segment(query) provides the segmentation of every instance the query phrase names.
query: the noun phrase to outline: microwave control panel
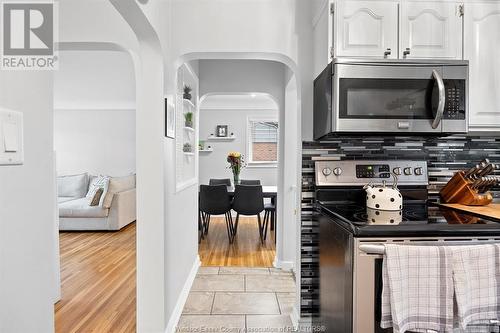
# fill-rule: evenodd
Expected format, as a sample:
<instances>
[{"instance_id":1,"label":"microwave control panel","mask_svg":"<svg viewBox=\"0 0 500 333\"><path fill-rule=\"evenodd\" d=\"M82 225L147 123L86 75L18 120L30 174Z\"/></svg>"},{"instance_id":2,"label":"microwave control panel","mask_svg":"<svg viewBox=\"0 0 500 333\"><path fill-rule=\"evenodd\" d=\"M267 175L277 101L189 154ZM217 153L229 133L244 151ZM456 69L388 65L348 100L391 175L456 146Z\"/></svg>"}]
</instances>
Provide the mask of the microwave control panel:
<instances>
[{"instance_id":1,"label":"microwave control panel","mask_svg":"<svg viewBox=\"0 0 500 333\"><path fill-rule=\"evenodd\" d=\"M465 80L444 80L445 87L445 91L446 99L444 112L443 117L445 119L450 119L465 120Z\"/></svg>"}]
</instances>

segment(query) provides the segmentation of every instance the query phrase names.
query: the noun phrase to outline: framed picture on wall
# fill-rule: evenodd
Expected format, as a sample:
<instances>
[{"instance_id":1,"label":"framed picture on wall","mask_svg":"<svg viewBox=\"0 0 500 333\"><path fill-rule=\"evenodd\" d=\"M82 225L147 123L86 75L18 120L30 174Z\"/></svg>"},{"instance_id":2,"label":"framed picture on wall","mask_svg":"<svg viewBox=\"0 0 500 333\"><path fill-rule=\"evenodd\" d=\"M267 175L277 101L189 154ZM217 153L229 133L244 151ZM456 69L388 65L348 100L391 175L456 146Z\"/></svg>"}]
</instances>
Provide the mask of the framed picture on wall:
<instances>
[{"instance_id":1,"label":"framed picture on wall","mask_svg":"<svg viewBox=\"0 0 500 333\"><path fill-rule=\"evenodd\" d=\"M228 135L228 125L217 125L216 129L216 133L217 137L227 137Z\"/></svg>"},{"instance_id":2,"label":"framed picture on wall","mask_svg":"<svg viewBox=\"0 0 500 333\"><path fill-rule=\"evenodd\" d=\"M165 98L165 136L169 138L175 139L175 108L173 104L169 102L167 98Z\"/></svg>"}]
</instances>

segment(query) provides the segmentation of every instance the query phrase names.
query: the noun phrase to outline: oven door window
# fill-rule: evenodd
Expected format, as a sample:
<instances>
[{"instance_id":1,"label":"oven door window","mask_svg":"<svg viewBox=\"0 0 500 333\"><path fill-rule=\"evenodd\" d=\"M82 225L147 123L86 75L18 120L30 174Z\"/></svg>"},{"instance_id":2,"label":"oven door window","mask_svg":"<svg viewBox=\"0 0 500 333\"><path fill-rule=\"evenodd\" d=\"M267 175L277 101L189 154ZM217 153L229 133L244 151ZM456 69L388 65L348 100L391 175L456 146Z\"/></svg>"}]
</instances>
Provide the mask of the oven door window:
<instances>
[{"instance_id":1,"label":"oven door window","mask_svg":"<svg viewBox=\"0 0 500 333\"><path fill-rule=\"evenodd\" d=\"M340 78L339 83L339 117L351 119L434 119L435 113L437 108L438 100L436 96L437 90L432 79L379 79L357 78Z\"/></svg>"}]
</instances>

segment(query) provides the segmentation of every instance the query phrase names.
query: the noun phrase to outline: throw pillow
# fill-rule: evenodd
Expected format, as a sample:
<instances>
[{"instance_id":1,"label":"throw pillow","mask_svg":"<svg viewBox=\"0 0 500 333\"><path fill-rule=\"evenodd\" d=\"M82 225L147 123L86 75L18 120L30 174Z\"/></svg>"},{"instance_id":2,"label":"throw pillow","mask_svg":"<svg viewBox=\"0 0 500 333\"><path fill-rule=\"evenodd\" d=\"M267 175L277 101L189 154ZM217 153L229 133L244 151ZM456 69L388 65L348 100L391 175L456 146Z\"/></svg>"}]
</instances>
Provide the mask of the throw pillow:
<instances>
[{"instance_id":1,"label":"throw pillow","mask_svg":"<svg viewBox=\"0 0 500 333\"><path fill-rule=\"evenodd\" d=\"M113 198L115 193L117 193L133 189L136 187L136 178L135 174L127 176L121 177L112 177L109 183L109 187L104 199L103 203L103 207L110 208L112 203Z\"/></svg>"},{"instance_id":2,"label":"throw pillow","mask_svg":"<svg viewBox=\"0 0 500 333\"><path fill-rule=\"evenodd\" d=\"M89 206L95 206L99 205L100 200L104 190L102 189L104 188L98 188L93 197L90 198L89 202Z\"/></svg>"},{"instance_id":3,"label":"throw pillow","mask_svg":"<svg viewBox=\"0 0 500 333\"><path fill-rule=\"evenodd\" d=\"M100 188L104 189L100 199L99 205L102 206L102 203L105 195L107 191L108 190L110 177L108 176L104 176L100 175L93 179L89 187L89 190L86 196L88 198L93 198L98 189Z\"/></svg>"}]
</instances>

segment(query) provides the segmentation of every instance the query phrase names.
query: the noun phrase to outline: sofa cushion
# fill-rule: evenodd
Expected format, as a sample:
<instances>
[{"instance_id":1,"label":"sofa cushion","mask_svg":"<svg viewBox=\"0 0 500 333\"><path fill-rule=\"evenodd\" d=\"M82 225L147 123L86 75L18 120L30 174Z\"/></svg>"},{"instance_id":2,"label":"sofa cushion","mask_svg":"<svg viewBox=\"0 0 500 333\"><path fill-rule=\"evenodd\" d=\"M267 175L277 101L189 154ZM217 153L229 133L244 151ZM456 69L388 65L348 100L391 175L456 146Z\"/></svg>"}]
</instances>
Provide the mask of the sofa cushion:
<instances>
[{"instance_id":1,"label":"sofa cushion","mask_svg":"<svg viewBox=\"0 0 500 333\"><path fill-rule=\"evenodd\" d=\"M68 197L60 196L57 198L58 204L69 201L77 199L80 199L78 198L72 197Z\"/></svg>"},{"instance_id":2,"label":"sofa cushion","mask_svg":"<svg viewBox=\"0 0 500 333\"><path fill-rule=\"evenodd\" d=\"M89 182L88 173L83 173L83 174L63 176L58 176L57 178L58 196L63 197L68 197L81 198L85 197L88 189Z\"/></svg>"},{"instance_id":3,"label":"sofa cushion","mask_svg":"<svg viewBox=\"0 0 500 333\"><path fill-rule=\"evenodd\" d=\"M88 198L82 198L74 200L68 201L59 204L59 217L79 217L96 218L107 217L109 214L109 209L98 206L89 206Z\"/></svg>"},{"instance_id":4,"label":"sofa cushion","mask_svg":"<svg viewBox=\"0 0 500 333\"><path fill-rule=\"evenodd\" d=\"M114 194L132 189L136 187L136 174L122 177L113 177L110 179L108 191L105 196L103 203L103 207L110 208L111 206Z\"/></svg>"}]
</instances>

